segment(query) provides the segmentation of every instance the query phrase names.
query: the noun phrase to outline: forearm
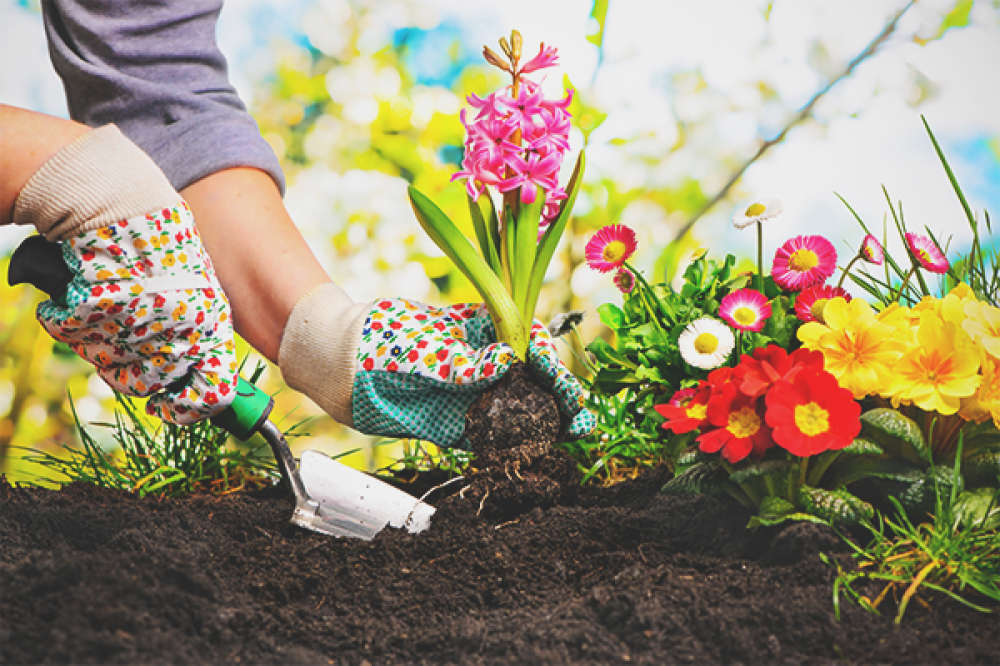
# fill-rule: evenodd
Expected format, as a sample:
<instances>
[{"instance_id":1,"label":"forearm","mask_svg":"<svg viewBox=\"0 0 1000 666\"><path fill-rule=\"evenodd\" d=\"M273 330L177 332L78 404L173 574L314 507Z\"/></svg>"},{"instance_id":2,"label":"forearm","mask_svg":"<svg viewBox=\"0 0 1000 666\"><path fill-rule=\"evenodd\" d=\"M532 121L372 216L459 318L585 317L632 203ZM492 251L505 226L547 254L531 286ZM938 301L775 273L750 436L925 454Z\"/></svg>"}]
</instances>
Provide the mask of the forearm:
<instances>
[{"instance_id":1,"label":"forearm","mask_svg":"<svg viewBox=\"0 0 1000 666\"><path fill-rule=\"evenodd\" d=\"M0 104L0 224L11 223L13 205L18 195L31 176L51 157L63 147L90 131L86 126L67 120L6 105Z\"/></svg>"},{"instance_id":2,"label":"forearm","mask_svg":"<svg viewBox=\"0 0 1000 666\"><path fill-rule=\"evenodd\" d=\"M242 337L271 361L277 362L280 343L290 312L302 296L317 286L331 280L313 254L286 211L275 183L266 173L253 168L233 168L223 170L201 179L180 191L191 207L203 241L211 257L222 285L232 304L235 327ZM351 302L345 296L344 303L330 303L331 308L344 307Z\"/></svg>"}]
</instances>

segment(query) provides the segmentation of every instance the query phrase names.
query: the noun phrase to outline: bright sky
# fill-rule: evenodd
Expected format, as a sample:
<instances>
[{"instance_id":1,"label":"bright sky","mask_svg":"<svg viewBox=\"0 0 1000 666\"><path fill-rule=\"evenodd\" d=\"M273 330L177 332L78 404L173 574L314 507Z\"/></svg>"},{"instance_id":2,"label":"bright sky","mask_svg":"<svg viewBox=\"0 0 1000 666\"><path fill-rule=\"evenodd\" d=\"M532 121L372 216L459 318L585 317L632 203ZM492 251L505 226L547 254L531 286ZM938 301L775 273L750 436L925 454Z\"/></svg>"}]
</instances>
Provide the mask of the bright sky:
<instances>
[{"instance_id":1,"label":"bright sky","mask_svg":"<svg viewBox=\"0 0 1000 666\"><path fill-rule=\"evenodd\" d=\"M824 83L809 59L822 58L831 74L838 71L878 33L888 18L903 5L899 0L774 0L769 21L764 18L765 1L719 0L650 3L637 0L610 0L603 64L595 73L597 50L583 38L591 30L590 1L505 0L501 2L435 0L362 2L369 11L361 49L373 51L386 45L395 29L411 26L431 28L446 20L459 26L471 49L494 41L507 26L521 29L527 46L542 41L559 46L564 70L589 98L611 113L605 124L593 137L587 160L593 176L611 174L624 185L649 186L675 181L681 173L705 177L707 190L720 186L735 163L720 169L720 144L728 155L751 155L759 139L768 138ZM885 207L880 185L903 202L911 226L929 225L940 236L954 235L958 245L969 238L963 217L919 122L919 112L929 117L976 209L1000 210L1000 165L989 142L1000 136L1000 95L995 66L1000 60L1000 18L989 2L975 1L971 24L921 48L911 37L932 35L954 0L921 0L902 21L896 35L848 81L835 88L815 109L820 123L803 124L748 172L736 190L740 197L779 196L787 212L766 228L769 252L789 235L822 231L843 251L861 235L832 192L842 193L871 223L880 224ZM322 50L337 50L342 42L339 28L352 6L344 0L228 0L220 24L220 44L230 60L232 78L245 97L272 66L272 44L307 39ZM49 65L38 14L25 0L0 0L0 63L0 101L58 114L64 113L60 84ZM721 93L704 102L717 115L709 136L693 137L685 150L654 165L632 158L608 139L642 136L634 149L655 160L676 137L676 114L698 114L700 109L674 107L667 80L671 71L699 67L709 86ZM728 223L734 206L724 203L698 223L698 236L712 241L713 250L751 253L753 234L737 234ZM639 206L626 210L621 221L638 225L645 249L639 263L651 263L657 249L669 239L668 225L682 221ZM786 105L754 106L756 82L763 78L776 88ZM916 93L914 71L926 76L936 95L915 109L909 102ZM574 275L574 288L612 293L607 281L592 273ZM7 231L0 241L8 245L24 233ZM296 195L309 197L309 185L303 182ZM818 40L824 52L809 51Z\"/></svg>"}]
</instances>

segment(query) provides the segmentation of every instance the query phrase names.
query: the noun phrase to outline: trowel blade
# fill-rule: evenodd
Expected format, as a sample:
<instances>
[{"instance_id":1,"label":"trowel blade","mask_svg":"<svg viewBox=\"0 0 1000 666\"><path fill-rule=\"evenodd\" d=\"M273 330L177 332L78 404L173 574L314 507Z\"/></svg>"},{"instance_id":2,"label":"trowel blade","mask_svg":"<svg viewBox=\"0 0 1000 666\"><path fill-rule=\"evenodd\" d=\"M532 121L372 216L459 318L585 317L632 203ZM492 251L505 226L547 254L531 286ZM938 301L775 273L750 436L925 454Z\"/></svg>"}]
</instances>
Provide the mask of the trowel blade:
<instances>
[{"instance_id":1,"label":"trowel blade","mask_svg":"<svg viewBox=\"0 0 1000 666\"><path fill-rule=\"evenodd\" d=\"M434 507L378 479L330 458L324 454L313 450L307 450L300 456L299 471L304 486L310 497L319 504L320 511L336 517L346 517L366 529L373 529L375 534L387 525L417 533L427 528L435 511Z\"/></svg>"}]
</instances>

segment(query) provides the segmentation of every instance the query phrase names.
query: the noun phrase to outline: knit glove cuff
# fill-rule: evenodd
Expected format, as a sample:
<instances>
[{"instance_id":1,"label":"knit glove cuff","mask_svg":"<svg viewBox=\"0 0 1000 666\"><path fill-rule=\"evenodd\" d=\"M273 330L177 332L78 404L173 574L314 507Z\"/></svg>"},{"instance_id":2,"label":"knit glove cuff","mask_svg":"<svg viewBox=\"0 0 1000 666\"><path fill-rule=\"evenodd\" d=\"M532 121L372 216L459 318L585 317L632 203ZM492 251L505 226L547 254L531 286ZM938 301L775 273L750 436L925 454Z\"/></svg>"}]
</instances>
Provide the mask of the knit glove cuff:
<instances>
[{"instance_id":1,"label":"knit glove cuff","mask_svg":"<svg viewBox=\"0 0 1000 666\"><path fill-rule=\"evenodd\" d=\"M22 189L14 205L13 222L20 225L32 224L49 240L62 240L158 209L179 206L180 197L154 162L114 125L107 125L86 134L64 147L43 164Z\"/></svg>"},{"instance_id":2,"label":"knit glove cuff","mask_svg":"<svg viewBox=\"0 0 1000 666\"><path fill-rule=\"evenodd\" d=\"M285 326L278 354L278 365L288 386L305 394L337 421L352 427L352 388L357 368L357 350L365 317L372 307L372 303L356 303L338 286L332 283L325 283L313 289L300 298L294 307Z\"/></svg>"}]
</instances>

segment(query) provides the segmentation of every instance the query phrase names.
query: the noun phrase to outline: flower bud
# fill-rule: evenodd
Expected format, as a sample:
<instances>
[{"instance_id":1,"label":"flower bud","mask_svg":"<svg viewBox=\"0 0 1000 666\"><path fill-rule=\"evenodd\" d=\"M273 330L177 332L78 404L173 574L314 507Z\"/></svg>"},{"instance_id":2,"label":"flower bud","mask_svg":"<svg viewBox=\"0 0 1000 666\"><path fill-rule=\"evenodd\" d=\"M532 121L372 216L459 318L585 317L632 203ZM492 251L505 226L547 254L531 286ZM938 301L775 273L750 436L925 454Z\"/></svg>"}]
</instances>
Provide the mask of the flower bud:
<instances>
[{"instance_id":1,"label":"flower bud","mask_svg":"<svg viewBox=\"0 0 1000 666\"><path fill-rule=\"evenodd\" d=\"M512 51L509 43L505 37L500 37L499 42L500 46L504 53L508 58L512 58Z\"/></svg>"},{"instance_id":2,"label":"flower bud","mask_svg":"<svg viewBox=\"0 0 1000 666\"><path fill-rule=\"evenodd\" d=\"M483 48L483 56L487 62L507 72L513 73L509 64L503 61L497 53L493 52L489 47L485 46Z\"/></svg>"},{"instance_id":3,"label":"flower bud","mask_svg":"<svg viewBox=\"0 0 1000 666\"><path fill-rule=\"evenodd\" d=\"M522 51L522 35L516 30L512 30L511 36L512 50L511 60L516 64L520 59Z\"/></svg>"}]
</instances>

